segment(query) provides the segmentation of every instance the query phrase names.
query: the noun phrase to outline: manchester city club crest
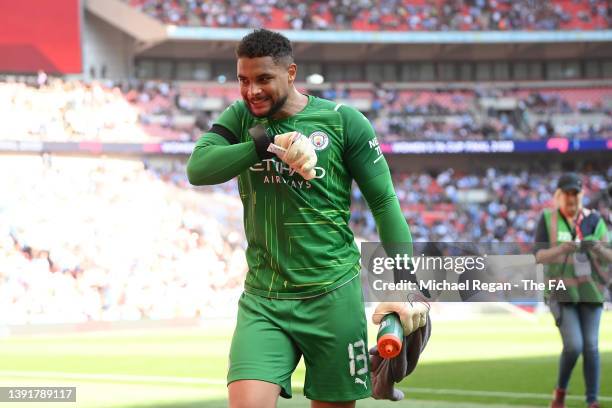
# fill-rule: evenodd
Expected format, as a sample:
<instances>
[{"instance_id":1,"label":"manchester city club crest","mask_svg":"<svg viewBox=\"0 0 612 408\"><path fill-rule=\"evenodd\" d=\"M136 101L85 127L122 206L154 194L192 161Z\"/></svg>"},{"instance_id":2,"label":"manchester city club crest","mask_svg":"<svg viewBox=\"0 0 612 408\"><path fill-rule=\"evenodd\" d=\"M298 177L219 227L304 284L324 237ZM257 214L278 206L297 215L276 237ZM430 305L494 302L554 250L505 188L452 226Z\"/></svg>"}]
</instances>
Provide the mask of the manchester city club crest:
<instances>
[{"instance_id":1,"label":"manchester city club crest","mask_svg":"<svg viewBox=\"0 0 612 408\"><path fill-rule=\"evenodd\" d=\"M328 146L329 142L329 138L327 134L321 131L316 131L312 133L311 133L309 137L310 142L311 142L315 149L315 150L319 151L324 149Z\"/></svg>"}]
</instances>

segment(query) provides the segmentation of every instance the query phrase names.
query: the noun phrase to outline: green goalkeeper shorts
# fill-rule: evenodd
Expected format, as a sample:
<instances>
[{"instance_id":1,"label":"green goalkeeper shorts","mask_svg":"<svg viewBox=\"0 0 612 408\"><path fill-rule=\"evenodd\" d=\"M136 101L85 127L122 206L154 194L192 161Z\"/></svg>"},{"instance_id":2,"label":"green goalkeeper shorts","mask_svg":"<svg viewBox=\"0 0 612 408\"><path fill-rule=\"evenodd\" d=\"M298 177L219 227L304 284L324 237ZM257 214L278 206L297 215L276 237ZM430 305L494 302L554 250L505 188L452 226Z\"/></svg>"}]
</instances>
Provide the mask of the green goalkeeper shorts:
<instances>
[{"instance_id":1,"label":"green goalkeeper shorts","mask_svg":"<svg viewBox=\"0 0 612 408\"><path fill-rule=\"evenodd\" d=\"M230 363L227 382L250 379L278 384L281 388L281 396L291 398L291 376L303 354L306 368L304 395L311 400L326 401L350 401L370 397L371 389L367 342L367 327L360 281L357 277L346 284L326 294L314 298L295 300L270 299L244 292L240 298L236 329L233 336L230 353Z\"/></svg>"}]
</instances>

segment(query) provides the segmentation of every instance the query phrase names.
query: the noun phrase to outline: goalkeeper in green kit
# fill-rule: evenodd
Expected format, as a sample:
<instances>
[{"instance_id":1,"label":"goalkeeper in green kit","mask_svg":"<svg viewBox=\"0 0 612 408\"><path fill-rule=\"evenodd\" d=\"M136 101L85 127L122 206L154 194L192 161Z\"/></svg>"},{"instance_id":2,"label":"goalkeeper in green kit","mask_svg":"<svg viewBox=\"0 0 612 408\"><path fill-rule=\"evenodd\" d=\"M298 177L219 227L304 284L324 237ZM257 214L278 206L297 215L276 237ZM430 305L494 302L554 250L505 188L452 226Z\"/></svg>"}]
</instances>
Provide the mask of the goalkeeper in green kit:
<instances>
[{"instance_id":1,"label":"goalkeeper in green kit","mask_svg":"<svg viewBox=\"0 0 612 408\"><path fill-rule=\"evenodd\" d=\"M358 111L351 107L299 93L294 86L297 69L289 40L280 34L262 29L246 35L236 48L238 81L243 100L234 102L217 119L210 130L199 139L189 160L187 170L189 181L196 186L222 183L237 176L240 196L244 206L244 224L248 246L246 254L249 269L239 304L237 323L231 346L228 379L230 408L275 408L278 396L291 397L291 375L303 354L306 367L304 393L314 407L355 407L355 400L371 396L365 312L360 282L360 255L349 226L351 184L356 181L372 211L382 243L411 242L411 236L394 191L389 170L369 121ZM387 313L398 312L406 335L426 324L427 308L424 304L382 302L375 311L375 324Z\"/></svg>"}]
</instances>

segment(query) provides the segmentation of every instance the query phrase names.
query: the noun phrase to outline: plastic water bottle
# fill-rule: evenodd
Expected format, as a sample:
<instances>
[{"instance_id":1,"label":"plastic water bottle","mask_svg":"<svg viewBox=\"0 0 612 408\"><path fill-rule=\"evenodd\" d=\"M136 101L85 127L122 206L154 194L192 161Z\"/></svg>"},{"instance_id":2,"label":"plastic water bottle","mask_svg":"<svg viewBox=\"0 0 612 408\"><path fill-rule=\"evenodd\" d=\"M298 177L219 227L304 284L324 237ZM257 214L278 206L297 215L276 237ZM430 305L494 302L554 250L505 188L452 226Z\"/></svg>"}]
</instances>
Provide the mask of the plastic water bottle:
<instances>
[{"instance_id":1,"label":"plastic water bottle","mask_svg":"<svg viewBox=\"0 0 612 408\"><path fill-rule=\"evenodd\" d=\"M377 346L380 356L386 359L394 358L401 352L404 335L403 334L403 328L399 316L395 313L390 313L383 318L380 325L377 337Z\"/></svg>"}]
</instances>

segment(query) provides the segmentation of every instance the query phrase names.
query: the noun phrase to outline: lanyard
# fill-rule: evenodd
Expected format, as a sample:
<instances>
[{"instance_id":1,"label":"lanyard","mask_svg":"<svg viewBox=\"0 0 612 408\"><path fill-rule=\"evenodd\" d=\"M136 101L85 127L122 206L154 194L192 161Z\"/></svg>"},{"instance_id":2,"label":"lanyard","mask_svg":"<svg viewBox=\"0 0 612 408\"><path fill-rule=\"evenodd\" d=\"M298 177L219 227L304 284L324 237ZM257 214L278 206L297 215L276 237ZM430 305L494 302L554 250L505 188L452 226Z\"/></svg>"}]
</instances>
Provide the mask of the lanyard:
<instances>
[{"instance_id":1,"label":"lanyard","mask_svg":"<svg viewBox=\"0 0 612 408\"><path fill-rule=\"evenodd\" d=\"M583 218L583 214L582 209L579 213L576 219L574 224L574 228L571 228L566 218L560 210L558 210L561 217L566 226L570 231L572 239L574 241L577 237L580 242L583 238L583 235L580 226L581 223Z\"/></svg>"}]
</instances>

